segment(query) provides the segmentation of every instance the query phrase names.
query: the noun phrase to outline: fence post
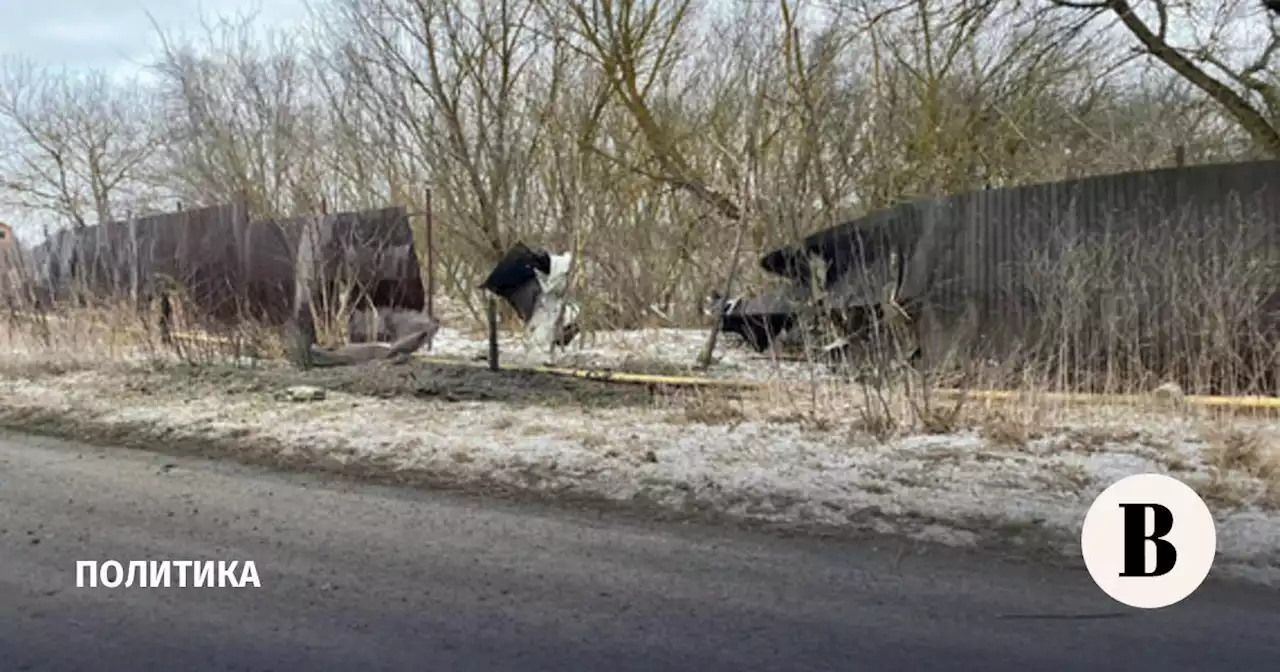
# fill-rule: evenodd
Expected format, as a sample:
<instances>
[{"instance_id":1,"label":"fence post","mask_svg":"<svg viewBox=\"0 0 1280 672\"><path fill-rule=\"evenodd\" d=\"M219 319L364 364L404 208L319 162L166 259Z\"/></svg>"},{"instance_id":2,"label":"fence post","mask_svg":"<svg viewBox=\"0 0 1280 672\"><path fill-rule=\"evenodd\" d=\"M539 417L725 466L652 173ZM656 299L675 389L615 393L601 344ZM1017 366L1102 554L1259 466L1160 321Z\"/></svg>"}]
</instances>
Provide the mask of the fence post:
<instances>
[{"instance_id":1,"label":"fence post","mask_svg":"<svg viewBox=\"0 0 1280 672\"><path fill-rule=\"evenodd\" d=\"M130 297L135 311L145 314L142 304L140 287L139 250L137 227L137 218L131 209L128 213L128 233L129 243L127 249L129 268Z\"/></svg>"},{"instance_id":2,"label":"fence post","mask_svg":"<svg viewBox=\"0 0 1280 672\"><path fill-rule=\"evenodd\" d=\"M425 192L425 241L426 245L427 285L426 290L427 314L434 318L435 266L432 203L432 191L429 186Z\"/></svg>"},{"instance_id":3,"label":"fence post","mask_svg":"<svg viewBox=\"0 0 1280 672\"><path fill-rule=\"evenodd\" d=\"M487 298L488 340L488 366L491 371L499 371L499 354L497 332L497 305L495 297L490 293Z\"/></svg>"}]
</instances>

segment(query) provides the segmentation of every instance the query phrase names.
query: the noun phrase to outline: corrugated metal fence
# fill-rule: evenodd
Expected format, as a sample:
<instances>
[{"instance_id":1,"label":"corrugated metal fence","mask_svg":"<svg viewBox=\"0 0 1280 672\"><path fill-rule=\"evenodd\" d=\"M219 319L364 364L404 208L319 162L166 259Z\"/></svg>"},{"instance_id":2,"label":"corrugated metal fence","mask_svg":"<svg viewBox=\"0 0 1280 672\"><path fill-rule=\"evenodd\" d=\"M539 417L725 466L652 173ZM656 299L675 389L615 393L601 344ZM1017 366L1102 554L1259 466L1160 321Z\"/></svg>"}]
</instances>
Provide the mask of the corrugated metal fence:
<instances>
[{"instance_id":1,"label":"corrugated metal fence","mask_svg":"<svg viewBox=\"0 0 1280 672\"><path fill-rule=\"evenodd\" d=\"M1198 389L1276 394L1280 351L1280 160L1156 170L970 193L903 204L810 237L800 245L770 253L762 262L766 269L798 279L803 255L817 253L826 258L833 275L880 266L866 277L883 278L894 273L884 267L888 259L901 258L902 282L898 295L918 312L923 354L935 364L952 355L964 359L983 357L1011 366L1039 367L1063 387L1098 389L1119 380L1173 378ZM830 262L841 256L857 261L840 269Z\"/></svg>"},{"instance_id":2,"label":"corrugated metal fence","mask_svg":"<svg viewBox=\"0 0 1280 672\"><path fill-rule=\"evenodd\" d=\"M127 299L140 309L159 294L178 293L191 317L204 327L232 327L250 320L271 325L283 325L295 317L297 286L304 284L302 294L325 292L332 295L340 281L364 294L375 306L423 310L425 295L408 215L403 207L327 214L279 220L251 221L243 204L235 203L141 217L55 233L27 255L19 293L42 305L89 297ZM307 229L316 233L307 239L321 242L321 248L307 250L304 256L315 267L299 268L299 249Z\"/></svg>"}]
</instances>

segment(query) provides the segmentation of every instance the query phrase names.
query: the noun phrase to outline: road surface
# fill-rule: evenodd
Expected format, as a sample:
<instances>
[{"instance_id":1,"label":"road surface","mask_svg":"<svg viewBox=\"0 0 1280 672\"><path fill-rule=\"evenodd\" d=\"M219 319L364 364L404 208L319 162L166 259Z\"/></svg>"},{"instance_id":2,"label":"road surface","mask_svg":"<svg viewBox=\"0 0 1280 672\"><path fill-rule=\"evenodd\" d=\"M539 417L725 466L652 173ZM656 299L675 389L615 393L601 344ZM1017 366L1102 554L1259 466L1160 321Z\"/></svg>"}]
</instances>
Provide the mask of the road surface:
<instances>
[{"instance_id":1,"label":"road surface","mask_svg":"<svg viewBox=\"0 0 1280 672\"><path fill-rule=\"evenodd\" d=\"M688 525L656 525L611 514L561 511L375 487L117 449L99 448L0 434L0 670L344 670L747 671L751 670L1028 671L1078 670L1245 671L1280 670L1280 601L1276 592L1213 584L1167 611L1134 613L1108 601L1083 572L1009 564L985 556L936 550L909 552L889 541L838 542L781 537ZM254 560L262 588L76 589L75 561L88 560Z\"/></svg>"}]
</instances>

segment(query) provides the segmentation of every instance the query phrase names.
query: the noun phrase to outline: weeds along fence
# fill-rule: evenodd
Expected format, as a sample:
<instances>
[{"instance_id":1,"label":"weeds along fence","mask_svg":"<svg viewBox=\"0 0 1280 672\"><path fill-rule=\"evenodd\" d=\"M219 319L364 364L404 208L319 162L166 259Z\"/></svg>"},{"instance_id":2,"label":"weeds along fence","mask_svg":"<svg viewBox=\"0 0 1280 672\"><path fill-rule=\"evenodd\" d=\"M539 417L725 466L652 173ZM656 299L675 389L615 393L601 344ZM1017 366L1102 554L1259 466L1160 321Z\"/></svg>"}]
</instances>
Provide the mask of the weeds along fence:
<instances>
[{"instance_id":1,"label":"weeds along fence","mask_svg":"<svg viewBox=\"0 0 1280 672\"><path fill-rule=\"evenodd\" d=\"M378 334L376 313L383 309L425 311L428 302L413 231L406 209L398 206L374 210L301 218L284 228L299 232L294 260L293 319L307 345L319 341L334 343L344 340L353 319L365 320L364 333Z\"/></svg>"},{"instance_id":2,"label":"weeds along fence","mask_svg":"<svg viewBox=\"0 0 1280 672\"><path fill-rule=\"evenodd\" d=\"M1280 394L1280 160L1135 172L1024 187L991 190L902 204L816 235L797 246L769 253L762 261L767 270L797 278L809 275L809 254L827 258L829 281L852 267L869 297L885 282L895 283L898 301L909 308L927 367L981 369L997 384L1021 386L1032 382L1065 391L1128 392L1173 380L1189 391L1206 394Z\"/></svg>"},{"instance_id":3,"label":"weeds along fence","mask_svg":"<svg viewBox=\"0 0 1280 672\"><path fill-rule=\"evenodd\" d=\"M403 207L252 221L243 202L153 215L81 228L59 230L42 243L17 255L6 264L5 287L10 327L49 334L70 327L49 324L75 311L97 313L116 329L132 327L182 349L167 336L173 331L203 331L228 338L236 349L279 346L279 328L292 325L324 341L341 341L348 331L348 321L362 308L424 310L425 293L409 218Z\"/></svg>"}]
</instances>

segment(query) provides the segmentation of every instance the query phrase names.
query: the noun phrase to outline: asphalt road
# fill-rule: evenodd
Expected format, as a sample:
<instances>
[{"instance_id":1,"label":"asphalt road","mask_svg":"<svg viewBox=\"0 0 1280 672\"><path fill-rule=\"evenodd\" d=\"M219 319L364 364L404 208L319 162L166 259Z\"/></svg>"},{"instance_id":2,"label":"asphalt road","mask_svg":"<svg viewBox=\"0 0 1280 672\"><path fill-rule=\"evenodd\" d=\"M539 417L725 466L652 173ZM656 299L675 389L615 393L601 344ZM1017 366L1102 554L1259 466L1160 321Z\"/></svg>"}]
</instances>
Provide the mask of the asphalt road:
<instances>
[{"instance_id":1,"label":"asphalt road","mask_svg":"<svg viewBox=\"0 0 1280 672\"><path fill-rule=\"evenodd\" d=\"M449 670L660 671L839 670L1033 672L1060 670L1280 670L1280 593L1214 583L1167 611L1135 613L1107 600L1083 572L1010 564L983 555L904 548L886 540L853 542L796 539L688 525L657 525L610 514L571 512L351 484L135 452L0 434L0 670ZM75 561L84 560L254 560L262 588L76 589Z\"/></svg>"}]
</instances>

